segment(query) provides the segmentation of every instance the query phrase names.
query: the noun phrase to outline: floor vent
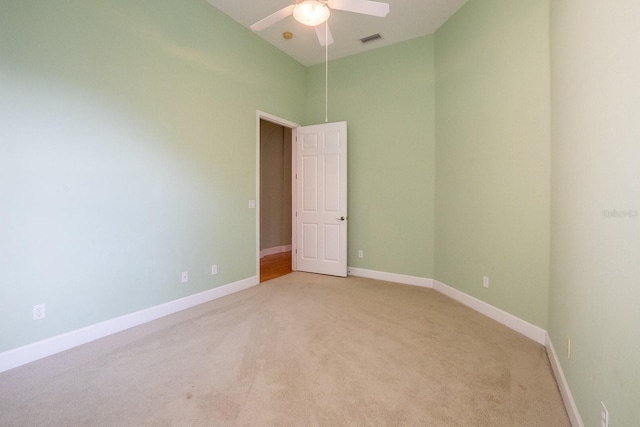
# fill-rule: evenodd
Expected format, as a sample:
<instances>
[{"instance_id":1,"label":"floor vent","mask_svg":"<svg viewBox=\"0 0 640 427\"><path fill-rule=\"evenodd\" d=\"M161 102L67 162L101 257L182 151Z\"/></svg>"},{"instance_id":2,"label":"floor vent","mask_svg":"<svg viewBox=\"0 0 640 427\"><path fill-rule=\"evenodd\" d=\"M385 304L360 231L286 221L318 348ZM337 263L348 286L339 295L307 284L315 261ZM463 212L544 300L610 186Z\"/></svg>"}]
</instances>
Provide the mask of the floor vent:
<instances>
[{"instance_id":1,"label":"floor vent","mask_svg":"<svg viewBox=\"0 0 640 427\"><path fill-rule=\"evenodd\" d=\"M378 33L365 37L361 38L360 40L363 44L366 43L374 41L382 38L380 34Z\"/></svg>"}]
</instances>

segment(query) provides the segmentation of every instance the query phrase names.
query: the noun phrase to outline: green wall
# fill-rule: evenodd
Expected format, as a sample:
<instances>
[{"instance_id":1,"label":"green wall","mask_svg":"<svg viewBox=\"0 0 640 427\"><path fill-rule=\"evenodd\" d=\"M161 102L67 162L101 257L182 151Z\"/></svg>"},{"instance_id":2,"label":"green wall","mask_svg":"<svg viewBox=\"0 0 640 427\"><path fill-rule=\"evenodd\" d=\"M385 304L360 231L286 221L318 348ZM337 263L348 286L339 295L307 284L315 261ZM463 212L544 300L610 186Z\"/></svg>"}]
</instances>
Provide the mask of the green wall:
<instances>
[{"instance_id":1,"label":"green wall","mask_svg":"<svg viewBox=\"0 0 640 427\"><path fill-rule=\"evenodd\" d=\"M640 311L637 306L640 301L640 217L640 49L640 3L635 0L617 0L605 5L599 0L554 0L551 7L552 111L552 191L551 290L549 332L584 422L588 426L599 426L600 401L604 402L610 413L610 426L636 426L640 421ZM568 336L572 343L571 359L566 358L566 340Z\"/></svg>"},{"instance_id":2,"label":"green wall","mask_svg":"<svg viewBox=\"0 0 640 427\"><path fill-rule=\"evenodd\" d=\"M108 1L31 1L3 2L0 17L0 211L0 352L185 296L256 275L256 211L248 208L248 200L256 198L256 113L258 109L302 122L303 98L290 94L305 92L305 68L201 0ZM46 302L46 320L32 321L32 305ZM180 272L189 271L189 283L180 284ZM218 264L218 276L211 276L211 264Z\"/></svg>"},{"instance_id":3,"label":"green wall","mask_svg":"<svg viewBox=\"0 0 640 427\"><path fill-rule=\"evenodd\" d=\"M433 156L435 140L434 44L432 35L330 62L329 69L328 118L330 122L346 120L348 124L348 153L349 159L348 192L349 241L348 266L421 277L433 278L433 266L435 165ZM308 68L306 123L322 123L325 119L325 65ZM364 258L357 258L358 250L364 250Z\"/></svg>"},{"instance_id":4,"label":"green wall","mask_svg":"<svg viewBox=\"0 0 640 427\"><path fill-rule=\"evenodd\" d=\"M549 177L550 163L548 2L537 0L483 0L469 1L435 35L436 93L436 162L435 279L543 328L547 326L549 286ZM489 289L483 288L483 276L490 277Z\"/></svg>"}]
</instances>

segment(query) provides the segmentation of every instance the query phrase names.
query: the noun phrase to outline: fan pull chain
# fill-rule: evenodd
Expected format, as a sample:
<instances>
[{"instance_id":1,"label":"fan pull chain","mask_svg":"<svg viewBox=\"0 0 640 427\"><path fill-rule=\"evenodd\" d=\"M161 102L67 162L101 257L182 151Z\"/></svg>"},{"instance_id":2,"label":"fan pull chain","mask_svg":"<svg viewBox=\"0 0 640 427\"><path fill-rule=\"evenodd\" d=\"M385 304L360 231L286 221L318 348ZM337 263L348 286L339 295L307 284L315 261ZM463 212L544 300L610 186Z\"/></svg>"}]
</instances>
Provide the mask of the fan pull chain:
<instances>
[{"instance_id":1,"label":"fan pull chain","mask_svg":"<svg viewBox=\"0 0 640 427\"><path fill-rule=\"evenodd\" d=\"M327 20L325 21L325 123L329 122L328 121L328 33L329 33Z\"/></svg>"}]
</instances>

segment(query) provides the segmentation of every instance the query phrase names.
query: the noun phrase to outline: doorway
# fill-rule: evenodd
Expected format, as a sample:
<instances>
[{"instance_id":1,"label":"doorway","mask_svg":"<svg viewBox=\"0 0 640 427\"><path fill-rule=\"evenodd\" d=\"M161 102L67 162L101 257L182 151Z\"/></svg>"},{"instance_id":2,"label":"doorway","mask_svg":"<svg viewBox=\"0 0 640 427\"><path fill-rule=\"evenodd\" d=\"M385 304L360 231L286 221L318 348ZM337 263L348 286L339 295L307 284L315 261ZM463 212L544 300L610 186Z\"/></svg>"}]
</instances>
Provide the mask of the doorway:
<instances>
[{"instance_id":1,"label":"doorway","mask_svg":"<svg viewBox=\"0 0 640 427\"><path fill-rule=\"evenodd\" d=\"M284 272L301 270L308 272L347 277L347 122L338 122L300 127L294 123L258 111L257 122L256 192L258 197L256 221L257 237L256 261L258 274L260 274L262 256L287 253L292 267ZM278 154L271 157L262 141L272 132L275 136ZM271 194L262 183L273 180L280 194L280 198ZM291 213L290 219L283 214L286 209Z\"/></svg>"},{"instance_id":2,"label":"doorway","mask_svg":"<svg viewBox=\"0 0 640 427\"><path fill-rule=\"evenodd\" d=\"M259 111L257 128L258 134L258 210L258 267L260 283L290 273L295 267L295 263L292 259L292 248L295 247L292 221L294 201L292 172L293 168L293 155L294 151L293 134L297 125Z\"/></svg>"}]
</instances>

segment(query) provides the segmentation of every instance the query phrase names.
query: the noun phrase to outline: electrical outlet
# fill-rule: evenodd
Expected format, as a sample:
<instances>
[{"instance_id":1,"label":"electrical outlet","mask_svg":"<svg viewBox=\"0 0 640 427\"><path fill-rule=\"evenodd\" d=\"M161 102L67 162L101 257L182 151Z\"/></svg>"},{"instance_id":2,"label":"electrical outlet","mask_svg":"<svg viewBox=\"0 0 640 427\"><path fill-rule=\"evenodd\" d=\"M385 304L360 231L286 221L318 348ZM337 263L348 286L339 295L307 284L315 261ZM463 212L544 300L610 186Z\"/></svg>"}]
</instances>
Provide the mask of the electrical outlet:
<instances>
[{"instance_id":1,"label":"electrical outlet","mask_svg":"<svg viewBox=\"0 0 640 427\"><path fill-rule=\"evenodd\" d=\"M358 250L358 256L359 258L363 258L364 254L363 255L363 250Z\"/></svg>"},{"instance_id":2,"label":"electrical outlet","mask_svg":"<svg viewBox=\"0 0 640 427\"><path fill-rule=\"evenodd\" d=\"M567 337L567 349L566 353L567 355L567 359L570 359L571 357L571 341L570 337Z\"/></svg>"},{"instance_id":3,"label":"electrical outlet","mask_svg":"<svg viewBox=\"0 0 640 427\"><path fill-rule=\"evenodd\" d=\"M188 282L188 273L189 272L185 271L181 273L181 282L184 283Z\"/></svg>"},{"instance_id":4,"label":"electrical outlet","mask_svg":"<svg viewBox=\"0 0 640 427\"><path fill-rule=\"evenodd\" d=\"M485 288L489 288L489 278L486 276L484 276L483 279L483 287Z\"/></svg>"},{"instance_id":5,"label":"electrical outlet","mask_svg":"<svg viewBox=\"0 0 640 427\"><path fill-rule=\"evenodd\" d=\"M45 318L45 313L46 315L45 308L45 304L39 304L33 306L33 320L39 320Z\"/></svg>"},{"instance_id":6,"label":"electrical outlet","mask_svg":"<svg viewBox=\"0 0 640 427\"><path fill-rule=\"evenodd\" d=\"M211 274L213 275L217 275L218 273L217 265L212 265L211 270Z\"/></svg>"},{"instance_id":7,"label":"electrical outlet","mask_svg":"<svg viewBox=\"0 0 640 427\"><path fill-rule=\"evenodd\" d=\"M601 402L600 417L600 426L603 427L608 427L609 423L609 414L604 402Z\"/></svg>"}]
</instances>

